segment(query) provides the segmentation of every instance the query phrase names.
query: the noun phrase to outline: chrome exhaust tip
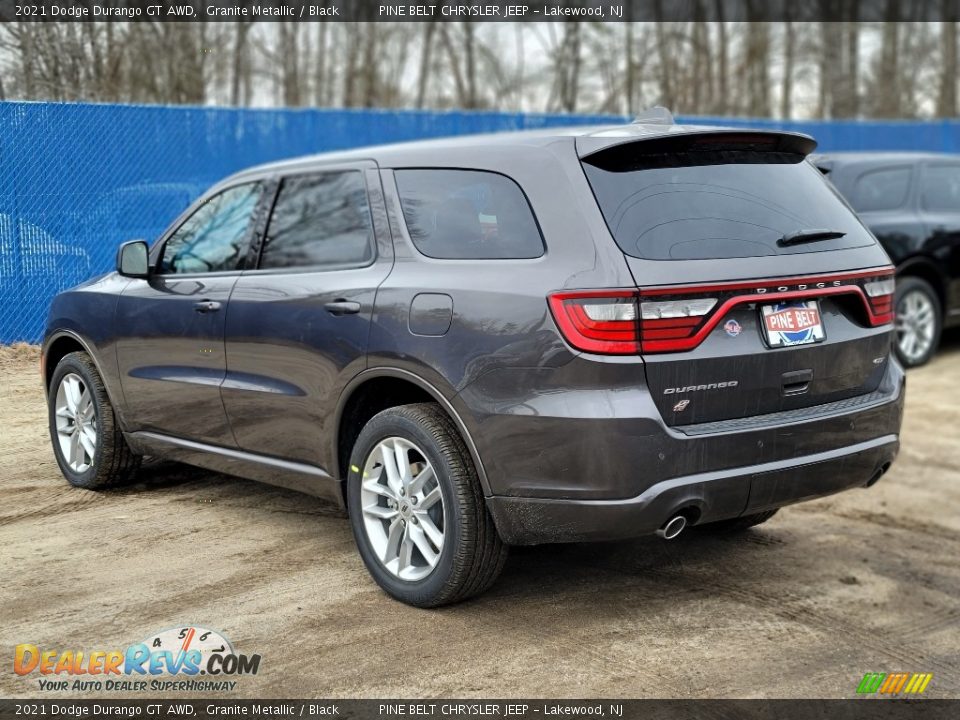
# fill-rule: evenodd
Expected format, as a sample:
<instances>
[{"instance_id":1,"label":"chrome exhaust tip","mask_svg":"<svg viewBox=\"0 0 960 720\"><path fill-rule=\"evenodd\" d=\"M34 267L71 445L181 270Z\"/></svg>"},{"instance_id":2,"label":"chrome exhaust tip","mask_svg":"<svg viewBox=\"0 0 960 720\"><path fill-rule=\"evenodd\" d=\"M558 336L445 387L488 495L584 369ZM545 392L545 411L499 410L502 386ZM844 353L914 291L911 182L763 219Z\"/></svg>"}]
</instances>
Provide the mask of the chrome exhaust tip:
<instances>
[{"instance_id":1,"label":"chrome exhaust tip","mask_svg":"<svg viewBox=\"0 0 960 720\"><path fill-rule=\"evenodd\" d=\"M664 539L669 540L676 538L685 528L687 524L687 520L685 516L681 515L677 515L666 522L661 528L656 531L657 535Z\"/></svg>"}]
</instances>

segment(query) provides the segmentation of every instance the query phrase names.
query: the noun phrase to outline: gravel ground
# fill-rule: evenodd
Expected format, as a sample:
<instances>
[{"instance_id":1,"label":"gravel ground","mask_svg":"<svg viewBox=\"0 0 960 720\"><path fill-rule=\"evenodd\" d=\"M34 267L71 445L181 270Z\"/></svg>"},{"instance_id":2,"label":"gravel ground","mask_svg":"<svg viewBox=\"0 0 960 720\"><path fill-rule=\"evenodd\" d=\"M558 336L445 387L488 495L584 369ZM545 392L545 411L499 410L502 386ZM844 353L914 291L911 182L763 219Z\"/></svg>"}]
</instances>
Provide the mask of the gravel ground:
<instances>
[{"instance_id":1,"label":"gravel ground","mask_svg":"<svg viewBox=\"0 0 960 720\"><path fill-rule=\"evenodd\" d=\"M354 548L348 524L318 499L173 464L153 464L135 487L99 493L70 488L61 477L50 450L35 347L0 348L0 549L0 697L38 696L38 674L21 678L12 673L13 647L28 642L61 650L122 648L166 628L192 624L221 630L241 652L262 654L260 673L239 679L235 697L851 697L864 672L933 672L927 697L960 697L960 394L960 336L954 334L933 363L910 373L902 453L891 471L877 486L786 509L766 525L737 537L711 538L691 532L670 543L653 538L617 543L515 549L498 584L480 599L438 611L418 611L389 600L369 579ZM45 693L50 697L91 697L82 693Z\"/></svg>"}]
</instances>

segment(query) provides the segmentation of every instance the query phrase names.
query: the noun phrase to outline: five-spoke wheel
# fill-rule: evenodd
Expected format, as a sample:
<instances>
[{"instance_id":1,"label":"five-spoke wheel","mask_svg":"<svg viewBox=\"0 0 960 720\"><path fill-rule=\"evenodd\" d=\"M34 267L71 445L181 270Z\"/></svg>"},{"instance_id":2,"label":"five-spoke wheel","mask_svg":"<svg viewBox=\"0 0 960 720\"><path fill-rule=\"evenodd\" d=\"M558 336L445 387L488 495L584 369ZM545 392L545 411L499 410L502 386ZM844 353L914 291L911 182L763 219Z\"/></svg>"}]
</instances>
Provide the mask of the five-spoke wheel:
<instances>
[{"instance_id":1,"label":"five-spoke wheel","mask_svg":"<svg viewBox=\"0 0 960 720\"><path fill-rule=\"evenodd\" d=\"M915 367L923 364L931 358L939 343L942 322L939 298L933 288L923 279L912 277L906 277L898 281L896 297L896 350L899 358L905 367Z\"/></svg>"},{"instance_id":2,"label":"five-spoke wheel","mask_svg":"<svg viewBox=\"0 0 960 720\"><path fill-rule=\"evenodd\" d=\"M354 443L347 476L347 503L354 535L364 563L376 582L394 598L416 606L434 607L462 600L482 592L493 583L503 566L506 553L486 506L474 462L451 418L435 403L418 403L385 409L367 422Z\"/></svg>"},{"instance_id":3,"label":"five-spoke wheel","mask_svg":"<svg viewBox=\"0 0 960 720\"><path fill-rule=\"evenodd\" d=\"M72 485L89 489L96 489L129 481L133 478L141 459L130 450L117 423L113 408L99 373L90 356L83 352L72 352L60 359L53 371L48 389L49 428L55 457L63 474Z\"/></svg>"},{"instance_id":4,"label":"five-spoke wheel","mask_svg":"<svg viewBox=\"0 0 960 720\"><path fill-rule=\"evenodd\" d=\"M56 426L60 450L70 468L77 473L82 473L88 470L93 464L97 448L98 436L96 413L91 394L81 378L76 373L68 373L60 381L55 398Z\"/></svg>"},{"instance_id":5,"label":"five-spoke wheel","mask_svg":"<svg viewBox=\"0 0 960 720\"><path fill-rule=\"evenodd\" d=\"M363 467L360 495L366 534L379 559L390 573L403 580L420 580L436 568L444 544L444 512L443 491L432 466L423 451L415 444L400 437L390 437L379 442L370 453Z\"/></svg>"}]
</instances>

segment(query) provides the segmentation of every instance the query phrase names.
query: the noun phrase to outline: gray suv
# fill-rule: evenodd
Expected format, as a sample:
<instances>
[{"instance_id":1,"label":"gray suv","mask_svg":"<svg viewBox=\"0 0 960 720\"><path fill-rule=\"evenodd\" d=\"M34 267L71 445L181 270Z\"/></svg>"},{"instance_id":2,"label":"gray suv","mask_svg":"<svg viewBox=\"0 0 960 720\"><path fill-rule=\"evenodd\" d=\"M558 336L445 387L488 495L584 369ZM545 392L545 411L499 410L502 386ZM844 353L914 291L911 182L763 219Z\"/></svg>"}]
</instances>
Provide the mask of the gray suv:
<instances>
[{"instance_id":1,"label":"gray suv","mask_svg":"<svg viewBox=\"0 0 960 720\"><path fill-rule=\"evenodd\" d=\"M784 505L875 483L897 455L904 391L903 371L891 354L893 271L886 253L806 158L816 143L798 134L637 123L628 126L468 137L363 149L294 160L243 171L212 188L151 245L133 240L119 250L117 270L57 296L50 310L42 355L53 449L69 482L90 490L132 479L143 455L157 456L309 492L346 508L363 561L376 581L395 598L424 608L454 602L486 590L500 573L508 544L609 540L655 533L673 539L689 524L729 532L762 523Z\"/></svg>"}]
</instances>

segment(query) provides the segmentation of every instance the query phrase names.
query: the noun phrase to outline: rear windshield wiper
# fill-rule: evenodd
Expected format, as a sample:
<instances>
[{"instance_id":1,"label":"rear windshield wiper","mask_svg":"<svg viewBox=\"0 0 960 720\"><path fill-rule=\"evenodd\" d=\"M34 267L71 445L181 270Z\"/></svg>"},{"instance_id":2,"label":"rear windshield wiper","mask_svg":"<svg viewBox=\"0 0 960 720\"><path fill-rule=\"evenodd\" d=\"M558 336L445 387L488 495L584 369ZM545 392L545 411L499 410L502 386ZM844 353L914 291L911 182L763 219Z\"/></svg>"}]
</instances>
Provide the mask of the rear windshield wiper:
<instances>
[{"instance_id":1,"label":"rear windshield wiper","mask_svg":"<svg viewBox=\"0 0 960 720\"><path fill-rule=\"evenodd\" d=\"M841 238L845 236L846 232L826 229L805 229L786 234L777 241L778 246L788 246L811 242L821 241Z\"/></svg>"}]
</instances>

